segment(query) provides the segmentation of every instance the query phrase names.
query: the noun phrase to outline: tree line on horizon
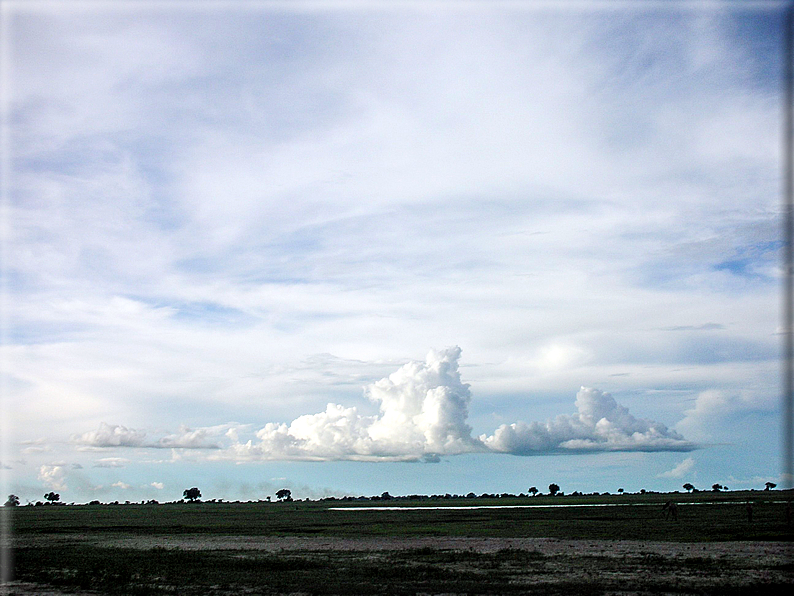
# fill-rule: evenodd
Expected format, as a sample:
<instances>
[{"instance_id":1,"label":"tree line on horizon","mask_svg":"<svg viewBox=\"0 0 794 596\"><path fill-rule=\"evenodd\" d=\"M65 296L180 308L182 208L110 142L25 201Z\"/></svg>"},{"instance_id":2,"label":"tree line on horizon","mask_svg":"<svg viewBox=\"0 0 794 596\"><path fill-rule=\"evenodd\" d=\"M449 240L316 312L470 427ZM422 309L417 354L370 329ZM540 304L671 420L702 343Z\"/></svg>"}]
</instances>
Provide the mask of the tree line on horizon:
<instances>
[{"instance_id":1,"label":"tree line on horizon","mask_svg":"<svg viewBox=\"0 0 794 596\"><path fill-rule=\"evenodd\" d=\"M526 493L515 494L509 493L485 493L478 495L472 492L465 495L451 494L447 493L443 495L438 494L430 495L413 494L402 496L392 496L388 491L381 494L369 497L363 496L355 497L351 496L339 497L330 496L317 499L317 501L377 501L400 500L421 500L491 498L526 498L529 494L533 497L542 494L537 487L531 486ZM190 503L201 502L201 493L197 486L184 490L182 498L179 502L185 502ZM49 505L66 505L59 500L61 495L52 491L44 495L45 503L38 501L34 506ZM290 502L294 501L291 490L284 488L275 492L278 502ZM548 487L548 496L565 496L557 483L551 483ZM20 500L18 496L10 493L4 507L14 507L20 505ZM606 496L612 494L608 492L583 493L579 491L574 491L568 496ZM689 493L702 492L689 482L681 486ZM728 491L729 487L716 483L711 486L712 492ZM776 488L778 484L766 481L764 491L769 491ZM659 494L654 491L647 491L641 488L636 494ZM141 501L141 504L159 504L159 501L153 499L148 501ZM222 503L225 499L212 499L205 502L216 503ZM88 505L99 505L104 504L97 500L92 500ZM621 495L627 494L623 488L618 488L617 493ZM271 502L271 497L267 496L265 500L259 500L259 502ZM118 500L107 504L119 505ZM133 504L130 500L123 504ZM304 501L313 501L307 497ZM35 504L28 502L28 506Z\"/></svg>"}]
</instances>

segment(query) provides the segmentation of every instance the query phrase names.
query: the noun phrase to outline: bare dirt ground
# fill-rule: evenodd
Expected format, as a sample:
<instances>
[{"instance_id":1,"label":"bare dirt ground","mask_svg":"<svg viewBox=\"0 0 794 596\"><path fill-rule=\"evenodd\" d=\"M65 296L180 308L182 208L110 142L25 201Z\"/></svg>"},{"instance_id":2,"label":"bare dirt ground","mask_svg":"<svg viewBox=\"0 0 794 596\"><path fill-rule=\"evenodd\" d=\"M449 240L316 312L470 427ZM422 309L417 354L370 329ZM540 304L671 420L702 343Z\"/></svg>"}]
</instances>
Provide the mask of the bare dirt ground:
<instances>
[{"instance_id":1,"label":"bare dirt ground","mask_svg":"<svg viewBox=\"0 0 794 596\"><path fill-rule=\"evenodd\" d=\"M493 554L506 549L542 553L542 562L531 568L515 568L508 571L515 582L530 582L534 590L546 588L548 594L558 594L562 582L574 582L597 590L587 593L632 596L662 592L669 595L736 593L730 590L742 589L749 594L760 586L794 585L794 573L787 567L792 561L792 542L736 542L683 543L652 541L610 541L539 538L449 537L351 538L313 537L266 537L186 535L180 536L117 536L87 535L80 537L48 534L13 540L16 546L46 545L57 548L58 542L115 548L150 549L155 547L191 551L228 551L231 556L252 557L273 553L306 557L331 556L336 558L361 555L376 562L389 562L398 553L432 549L452 552ZM99 593L85 590L69 589L61 591L52 587L14 581L0 589L0 594L11 596L91 596ZM444 563L447 568L465 570L468 564L463 557L460 562ZM234 592L213 591L213 594L230 594ZM781 593L772 589L769 594Z\"/></svg>"},{"instance_id":2,"label":"bare dirt ground","mask_svg":"<svg viewBox=\"0 0 794 596\"><path fill-rule=\"evenodd\" d=\"M116 548L151 549L156 547L187 550L249 550L269 552L292 551L367 551L373 552L425 548L490 553L509 548L537 551L547 555L630 557L652 554L667 557L711 557L726 560L778 564L793 561L794 544L786 542L727 542L689 543L621 540L615 541L580 540L544 538L442 537L379 538L375 537L356 538L309 537L211 536L201 535L112 537L93 535L63 537L57 534L45 534L30 538L15 538L11 540L12 547L43 545L55 545L62 541L72 543L78 542L98 546Z\"/></svg>"}]
</instances>

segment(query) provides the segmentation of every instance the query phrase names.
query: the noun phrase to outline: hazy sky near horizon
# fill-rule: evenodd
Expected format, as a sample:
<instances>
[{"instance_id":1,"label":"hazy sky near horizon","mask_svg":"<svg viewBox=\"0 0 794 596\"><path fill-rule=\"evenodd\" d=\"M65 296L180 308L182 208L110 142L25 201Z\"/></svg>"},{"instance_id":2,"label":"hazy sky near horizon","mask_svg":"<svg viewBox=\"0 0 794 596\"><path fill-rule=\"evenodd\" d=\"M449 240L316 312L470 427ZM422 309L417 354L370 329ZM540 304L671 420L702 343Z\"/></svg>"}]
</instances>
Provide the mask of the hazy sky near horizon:
<instances>
[{"instance_id":1,"label":"hazy sky near horizon","mask_svg":"<svg viewBox=\"0 0 794 596\"><path fill-rule=\"evenodd\" d=\"M781 124L781 4L681 3L676 4L384 3L375 7L341 3L2 3L7 123L3 214L4 366L4 473L9 491L33 502L55 489L65 501L178 499L186 487L199 486L205 498L263 498L286 486L297 496L431 492L520 492L558 482L564 491L673 490L685 483L751 488L779 481Z\"/></svg>"}]
</instances>

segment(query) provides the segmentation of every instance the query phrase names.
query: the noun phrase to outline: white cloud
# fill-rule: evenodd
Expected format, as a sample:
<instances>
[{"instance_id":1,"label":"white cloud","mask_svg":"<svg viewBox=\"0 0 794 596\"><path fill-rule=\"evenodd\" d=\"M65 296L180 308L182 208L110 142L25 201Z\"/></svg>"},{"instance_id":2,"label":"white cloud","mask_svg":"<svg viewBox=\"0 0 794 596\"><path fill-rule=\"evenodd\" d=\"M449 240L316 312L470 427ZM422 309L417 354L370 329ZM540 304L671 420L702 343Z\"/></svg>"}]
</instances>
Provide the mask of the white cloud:
<instances>
[{"instance_id":1,"label":"white cloud","mask_svg":"<svg viewBox=\"0 0 794 596\"><path fill-rule=\"evenodd\" d=\"M47 445L33 445L24 448L19 451L23 454L31 454L47 452L51 451L53 449Z\"/></svg>"},{"instance_id":2,"label":"white cloud","mask_svg":"<svg viewBox=\"0 0 794 596\"><path fill-rule=\"evenodd\" d=\"M634 417L610 395L599 390L582 387L576 398L577 416L561 415L549 422L517 423L501 425L492 436L483 435L473 439L467 420L471 397L469 385L461 382L458 364L461 350L456 346L440 352L431 351L425 362L410 362L388 377L368 386L366 394L381 407L379 415L363 416L354 408L329 403L324 413L300 416L289 424L269 423L257 433L258 442L234 443L224 455L244 459L303 459L414 460L422 458L429 462L438 461L438 456L475 452L490 452L520 455L606 451L689 451L697 447L663 424Z\"/></svg>"},{"instance_id":3,"label":"white cloud","mask_svg":"<svg viewBox=\"0 0 794 596\"><path fill-rule=\"evenodd\" d=\"M676 424L676 428L689 435L703 441L716 440L724 436L725 430L732 427L726 423L731 420L736 420L749 413L769 412L775 408L777 404L765 394L758 395L755 391L748 389L738 391L730 390L708 389L697 394L694 406L684 412L684 418Z\"/></svg>"},{"instance_id":4,"label":"white cloud","mask_svg":"<svg viewBox=\"0 0 794 596\"><path fill-rule=\"evenodd\" d=\"M752 45L736 37L732 11L702 11L698 27L671 11L583 12L467 10L446 14L390 12L340 20L333 11L310 15L279 12L175 12L62 14L44 9L12 18L14 175L9 195L9 284L17 344L0 347L12 363L16 432L59 439L100 425L100 431L74 437L82 448L172 447L202 458L201 449L247 443L233 427L224 438L192 426L163 436L149 430L214 416L220 408L237 418L255 406L279 422L250 446L272 443L269 453L355 454L453 452L478 443L452 415L450 426L413 418L398 434L394 408L376 415L342 405L340 385L360 387L387 374L383 366L422 346L466 342L479 400L508 395L561 395L573 382L619 390L755 386L771 395L777 391L777 320L777 285L712 267L778 237L779 99L776 85L758 79ZM551 421L497 430L491 444L568 436ZM628 429L591 429L575 414L564 419L600 447L626 441ZM690 439L708 436L708 417L698 411L676 428ZM674 419L686 405L648 403L654 419ZM499 421L524 418L528 403L514 398ZM775 260L753 258L745 269L756 274ZM337 354L338 361L311 359L317 351ZM138 431L99 424L120 419ZM634 446L649 444L643 429ZM442 395L436 406L455 406Z\"/></svg>"},{"instance_id":5,"label":"white cloud","mask_svg":"<svg viewBox=\"0 0 794 596\"><path fill-rule=\"evenodd\" d=\"M67 489L66 480L66 469L64 465L42 465L39 469L38 479L47 487L53 490L63 490Z\"/></svg>"},{"instance_id":6,"label":"white cloud","mask_svg":"<svg viewBox=\"0 0 794 596\"><path fill-rule=\"evenodd\" d=\"M192 429L183 425L178 432L161 438L152 446L162 448L204 449L216 449L221 448L219 444L210 440L211 436L218 434L213 428L204 428ZM228 427L223 426L224 430Z\"/></svg>"},{"instance_id":7,"label":"white cloud","mask_svg":"<svg viewBox=\"0 0 794 596\"><path fill-rule=\"evenodd\" d=\"M688 457L669 470L658 475L658 477L665 478L681 478L693 471L695 464L695 459Z\"/></svg>"},{"instance_id":8,"label":"white cloud","mask_svg":"<svg viewBox=\"0 0 794 596\"><path fill-rule=\"evenodd\" d=\"M215 439L224 435L234 440L241 429L248 429L245 425L230 423L208 427L192 428L182 425L177 433L168 434L153 441L145 442L146 432L142 430L131 429L121 425L109 425L102 422L98 430L72 436L72 442L82 447L87 447L95 449L131 447L136 448L174 449L217 449L221 447ZM122 458L103 458L98 460L94 467L117 467L129 461Z\"/></svg>"},{"instance_id":9,"label":"white cloud","mask_svg":"<svg viewBox=\"0 0 794 596\"><path fill-rule=\"evenodd\" d=\"M414 459L438 453L453 454L482 450L482 445L471 437L471 429L466 423L471 396L468 385L461 382L458 368L459 348L455 347L440 352L430 351L425 362L410 362L388 377L368 386L366 392L370 400L379 405L379 415L362 416L356 408L329 403L324 413L300 416L289 424L269 423L257 433L258 442L237 443L231 446L231 454L240 458L285 459L352 459L389 460Z\"/></svg>"},{"instance_id":10,"label":"white cloud","mask_svg":"<svg viewBox=\"0 0 794 596\"><path fill-rule=\"evenodd\" d=\"M128 484L121 481L114 482L111 486L119 488L123 490L127 490L132 486Z\"/></svg>"},{"instance_id":11,"label":"white cloud","mask_svg":"<svg viewBox=\"0 0 794 596\"><path fill-rule=\"evenodd\" d=\"M125 467L129 460L124 458L112 457L105 458L100 458L94 462L93 467L102 468L116 468Z\"/></svg>"},{"instance_id":12,"label":"white cloud","mask_svg":"<svg viewBox=\"0 0 794 596\"><path fill-rule=\"evenodd\" d=\"M119 425L111 425L101 422L98 431L89 431L81 435L72 435L72 442L82 446L102 448L105 447L138 447L142 445L145 437L145 433Z\"/></svg>"},{"instance_id":13,"label":"white cloud","mask_svg":"<svg viewBox=\"0 0 794 596\"><path fill-rule=\"evenodd\" d=\"M576 397L577 414L573 416L561 415L545 423L535 422L529 423L519 422L500 426L491 437L483 434L480 438L487 447L493 451L525 455L536 453L553 453L603 451L689 451L695 448L693 444L661 423L636 418L629 413L628 409L618 404L610 394L595 389L582 387Z\"/></svg>"},{"instance_id":14,"label":"white cloud","mask_svg":"<svg viewBox=\"0 0 794 596\"><path fill-rule=\"evenodd\" d=\"M155 489L162 490L164 487L164 483L155 481L150 483L150 486L154 487Z\"/></svg>"}]
</instances>

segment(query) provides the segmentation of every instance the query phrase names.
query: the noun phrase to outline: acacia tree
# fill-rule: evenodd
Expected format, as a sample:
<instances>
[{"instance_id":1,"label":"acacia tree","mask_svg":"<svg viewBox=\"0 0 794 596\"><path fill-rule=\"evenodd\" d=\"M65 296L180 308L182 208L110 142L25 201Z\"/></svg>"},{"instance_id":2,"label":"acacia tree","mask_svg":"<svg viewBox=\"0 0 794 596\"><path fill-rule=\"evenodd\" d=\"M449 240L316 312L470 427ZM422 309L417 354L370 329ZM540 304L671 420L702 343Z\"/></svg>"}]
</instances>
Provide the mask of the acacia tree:
<instances>
[{"instance_id":1,"label":"acacia tree","mask_svg":"<svg viewBox=\"0 0 794 596\"><path fill-rule=\"evenodd\" d=\"M765 485L765 491L769 491L773 489L777 486L776 483L770 482L766 482Z\"/></svg>"},{"instance_id":2,"label":"acacia tree","mask_svg":"<svg viewBox=\"0 0 794 596\"><path fill-rule=\"evenodd\" d=\"M199 489L195 487L191 488L183 491L183 498L187 499L189 502L193 502L201 498L201 494Z\"/></svg>"},{"instance_id":3,"label":"acacia tree","mask_svg":"<svg viewBox=\"0 0 794 596\"><path fill-rule=\"evenodd\" d=\"M289 489L280 489L280 490L276 492L276 496L279 501L292 501L291 492Z\"/></svg>"},{"instance_id":4,"label":"acacia tree","mask_svg":"<svg viewBox=\"0 0 794 596\"><path fill-rule=\"evenodd\" d=\"M52 503L58 502L60 499L60 495L54 492L50 492L46 494L45 493L44 498Z\"/></svg>"},{"instance_id":5,"label":"acacia tree","mask_svg":"<svg viewBox=\"0 0 794 596\"><path fill-rule=\"evenodd\" d=\"M539 492L537 488L534 486L533 486L528 489L528 492L534 496Z\"/></svg>"},{"instance_id":6,"label":"acacia tree","mask_svg":"<svg viewBox=\"0 0 794 596\"><path fill-rule=\"evenodd\" d=\"M624 493L624 489L622 488L620 488L616 491L620 494Z\"/></svg>"},{"instance_id":7,"label":"acacia tree","mask_svg":"<svg viewBox=\"0 0 794 596\"><path fill-rule=\"evenodd\" d=\"M560 486L555 483L553 483L549 485L549 493L553 496L557 494L560 490Z\"/></svg>"},{"instance_id":8,"label":"acacia tree","mask_svg":"<svg viewBox=\"0 0 794 596\"><path fill-rule=\"evenodd\" d=\"M695 487L690 483L686 483L682 486L686 491L691 492L693 491Z\"/></svg>"},{"instance_id":9,"label":"acacia tree","mask_svg":"<svg viewBox=\"0 0 794 596\"><path fill-rule=\"evenodd\" d=\"M712 485L712 490L716 492L718 492L725 487L723 487L723 486L718 483L716 483Z\"/></svg>"},{"instance_id":10,"label":"acacia tree","mask_svg":"<svg viewBox=\"0 0 794 596\"><path fill-rule=\"evenodd\" d=\"M20 504L19 497L13 494L10 494L7 501L3 504L7 507L12 507L17 506Z\"/></svg>"}]
</instances>

